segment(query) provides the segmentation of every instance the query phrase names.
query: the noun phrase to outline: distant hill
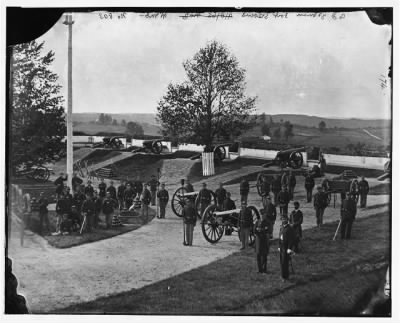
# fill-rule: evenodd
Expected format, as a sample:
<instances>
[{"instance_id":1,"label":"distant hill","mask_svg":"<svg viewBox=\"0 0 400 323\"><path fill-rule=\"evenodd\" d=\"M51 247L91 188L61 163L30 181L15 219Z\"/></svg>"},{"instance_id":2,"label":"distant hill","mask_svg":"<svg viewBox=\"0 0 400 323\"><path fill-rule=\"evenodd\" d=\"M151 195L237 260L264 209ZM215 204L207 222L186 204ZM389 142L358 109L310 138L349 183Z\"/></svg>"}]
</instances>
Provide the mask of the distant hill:
<instances>
[{"instance_id":1,"label":"distant hill","mask_svg":"<svg viewBox=\"0 0 400 323\"><path fill-rule=\"evenodd\" d=\"M271 115L274 122L278 122L282 119L284 121L290 121L292 124L309 127L317 127L321 121L325 122L328 128L335 128L333 127L342 128L354 129L365 128L387 128L391 126L391 120L379 119L374 120L364 119L358 119L354 118L350 119L344 119L326 118L314 116L295 114L279 114L277 115ZM148 127L154 126L159 128L159 124L156 119L156 115L153 113L135 113L117 114L107 113L119 122L125 118L126 122L133 121L143 124L148 124ZM73 121L88 123L97 119L100 113L73 113ZM154 132L155 128L152 128L151 131ZM270 115L266 115L268 120Z\"/></svg>"}]
</instances>

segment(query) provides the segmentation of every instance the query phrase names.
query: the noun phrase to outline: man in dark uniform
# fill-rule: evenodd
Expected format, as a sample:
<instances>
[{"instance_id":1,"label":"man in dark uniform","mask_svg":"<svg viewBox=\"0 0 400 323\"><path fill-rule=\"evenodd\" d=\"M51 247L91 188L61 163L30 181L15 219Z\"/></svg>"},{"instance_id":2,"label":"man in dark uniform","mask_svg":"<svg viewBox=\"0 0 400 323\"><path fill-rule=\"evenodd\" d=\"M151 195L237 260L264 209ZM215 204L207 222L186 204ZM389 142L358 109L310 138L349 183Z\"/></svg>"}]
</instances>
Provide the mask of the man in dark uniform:
<instances>
[{"instance_id":1,"label":"man in dark uniform","mask_svg":"<svg viewBox=\"0 0 400 323\"><path fill-rule=\"evenodd\" d=\"M282 171L281 178L281 187L288 186L289 184L289 175L287 171L283 172Z\"/></svg>"},{"instance_id":2,"label":"man in dark uniform","mask_svg":"<svg viewBox=\"0 0 400 323\"><path fill-rule=\"evenodd\" d=\"M92 198L94 191L94 189L92 185L91 186L91 182L89 179L87 182L87 186L85 187L84 192L85 196L89 194Z\"/></svg>"},{"instance_id":3,"label":"man in dark uniform","mask_svg":"<svg viewBox=\"0 0 400 323\"><path fill-rule=\"evenodd\" d=\"M289 277L289 264L290 258L293 252L293 248L295 241L295 233L292 227L288 223L288 218L283 218L279 236L279 246L280 258L281 276L283 281L286 281Z\"/></svg>"},{"instance_id":4,"label":"man in dark uniform","mask_svg":"<svg viewBox=\"0 0 400 323\"><path fill-rule=\"evenodd\" d=\"M325 174L326 168L327 166L326 161L322 153L321 152L319 160L320 168L320 174L323 176Z\"/></svg>"},{"instance_id":5,"label":"man in dark uniform","mask_svg":"<svg viewBox=\"0 0 400 323\"><path fill-rule=\"evenodd\" d=\"M219 211L223 211L223 205L224 201L226 198L226 191L223 187L223 183L219 183L219 187L215 192L217 203L217 208Z\"/></svg>"},{"instance_id":6,"label":"man in dark uniform","mask_svg":"<svg viewBox=\"0 0 400 323\"><path fill-rule=\"evenodd\" d=\"M98 196L102 199L104 198L106 194L106 190L107 186L105 182L104 183L104 178L101 178L100 182L98 186L99 192Z\"/></svg>"},{"instance_id":7,"label":"man in dark uniform","mask_svg":"<svg viewBox=\"0 0 400 323\"><path fill-rule=\"evenodd\" d=\"M151 205L154 206L156 205L156 198L158 185L161 184L157 180L155 176L156 175L151 175L151 179L148 183L149 187L150 187L151 197Z\"/></svg>"},{"instance_id":8,"label":"man in dark uniform","mask_svg":"<svg viewBox=\"0 0 400 323\"><path fill-rule=\"evenodd\" d=\"M165 218L165 213L166 207L168 203L169 199L169 194L167 190L165 189L165 185L163 182L161 185L161 189L158 191L157 196L159 200L159 204L160 212L159 218Z\"/></svg>"},{"instance_id":9,"label":"man in dark uniform","mask_svg":"<svg viewBox=\"0 0 400 323\"><path fill-rule=\"evenodd\" d=\"M289 192L290 200L293 200L294 196L294 191L296 184L296 178L292 171L290 171L289 176L288 182L289 188Z\"/></svg>"},{"instance_id":10,"label":"man in dark uniform","mask_svg":"<svg viewBox=\"0 0 400 323\"><path fill-rule=\"evenodd\" d=\"M56 185L56 194L57 198L60 198L62 194L63 196L64 187L64 183L67 179L67 175L64 175L64 173L60 173L60 175L54 182L55 187Z\"/></svg>"},{"instance_id":11,"label":"man in dark uniform","mask_svg":"<svg viewBox=\"0 0 400 323\"><path fill-rule=\"evenodd\" d=\"M293 248L294 252L299 252L299 248L298 248L300 241L302 237L302 232L303 214L301 210L299 208L299 202L295 201L294 204L295 209L291 212L289 220L290 225L291 225L294 230L296 237L296 239Z\"/></svg>"},{"instance_id":12,"label":"man in dark uniform","mask_svg":"<svg viewBox=\"0 0 400 323\"><path fill-rule=\"evenodd\" d=\"M258 219L254 225L255 241L256 260L257 260L258 273L267 273L267 258L269 251L269 240L270 240L268 232L268 221L264 212L259 220Z\"/></svg>"},{"instance_id":13,"label":"man in dark uniform","mask_svg":"<svg viewBox=\"0 0 400 323\"><path fill-rule=\"evenodd\" d=\"M124 208L124 193L126 188L125 183L124 181L121 181L119 186L118 187L117 192L117 196L119 204L119 208L122 209Z\"/></svg>"},{"instance_id":14,"label":"man in dark uniform","mask_svg":"<svg viewBox=\"0 0 400 323\"><path fill-rule=\"evenodd\" d=\"M106 193L110 193L110 198L114 200L117 200L116 187L115 189L114 183L111 179L110 184L111 185L107 187L106 192Z\"/></svg>"},{"instance_id":15,"label":"man in dark uniform","mask_svg":"<svg viewBox=\"0 0 400 323\"><path fill-rule=\"evenodd\" d=\"M244 178L243 178L240 184L240 189L241 203L245 202L247 206L247 202L249 191L249 185L248 181Z\"/></svg>"},{"instance_id":16,"label":"man in dark uniform","mask_svg":"<svg viewBox=\"0 0 400 323\"><path fill-rule=\"evenodd\" d=\"M253 226L253 222L252 213L250 208L247 208L247 204L243 201L241 204L241 210L239 216L239 222L240 238L242 247L239 249L242 250L248 248L249 244L250 231Z\"/></svg>"},{"instance_id":17,"label":"man in dark uniform","mask_svg":"<svg viewBox=\"0 0 400 323\"><path fill-rule=\"evenodd\" d=\"M204 211L209 205L211 203L212 197L210 190L207 189L207 184L205 183L203 183L202 187L203 187L199 192L198 197L200 201L200 211L201 213L200 215L201 217L204 212Z\"/></svg>"},{"instance_id":18,"label":"man in dark uniform","mask_svg":"<svg viewBox=\"0 0 400 323\"><path fill-rule=\"evenodd\" d=\"M343 201L341 209L341 239L350 239L351 235L352 225L355 219L356 214L357 210L357 205L354 199L351 198L350 193L346 193L346 199Z\"/></svg>"},{"instance_id":19,"label":"man in dark uniform","mask_svg":"<svg viewBox=\"0 0 400 323\"><path fill-rule=\"evenodd\" d=\"M362 175L361 180L358 184L358 188L360 196L360 208L366 208L367 198L367 196L369 192L369 185L364 176L363 177Z\"/></svg>"},{"instance_id":20,"label":"man in dark uniform","mask_svg":"<svg viewBox=\"0 0 400 323\"><path fill-rule=\"evenodd\" d=\"M184 240L183 245L188 246L192 246L193 240L193 236L194 226L196 225L197 217L197 212L194 206L194 202L192 198L188 198L186 201L183 211L184 234Z\"/></svg>"},{"instance_id":21,"label":"man in dark uniform","mask_svg":"<svg viewBox=\"0 0 400 323\"><path fill-rule=\"evenodd\" d=\"M112 216L114 212L114 209L118 207L117 202L116 200L111 198L111 195L109 191L108 193L107 191L106 196L102 203L102 207L101 209L103 213L105 216L106 227L107 229L111 228L112 221Z\"/></svg>"},{"instance_id":22,"label":"man in dark uniform","mask_svg":"<svg viewBox=\"0 0 400 323\"><path fill-rule=\"evenodd\" d=\"M288 217L288 205L290 201L290 197L289 193L287 189L287 186L283 186L282 190L279 192L278 197L277 199L280 207L280 216L283 217Z\"/></svg>"},{"instance_id":23,"label":"man in dark uniform","mask_svg":"<svg viewBox=\"0 0 400 323\"><path fill-rule=\"evenodd\" d=\"M327 194L326 193L322 191L322 186L318 185L317 188L317 192L314 196L314 208L316 212L316 218L317 226L320 227L323 223L323 217L324 211L328 204L327 198Z\"/></svg>"},{"instance_id":24,"label":"man in dark uniform","mask_svg":"<svg viewBox=\"0 0 400 323\"><path fill-rule=\"evenodd\" d=\"M310 203L312 200L312 192L315 185L315 182L312 176L311 176L310 172L308 172L305 178L305 186L307 199L307 203Z\"/></svg>"},{"instance_id":25,"label":"man in dark uniform","mask_svg":"<svg viewBox=\"0 0 400 323\"><path fill-rule=\"evenodd\" d=\"M40 231L39 233L42 235L43 229L43 222L45 222L47 230L47 232L50 232L50 225L48 215L48 204L49 204L47 199L44 195L44 192L41 192L40 195L38 202L39 206L40 229Z\"/></svg>"},{"instance_id":26,"label":"man in dark uniform","mask_svg":"<svg viewBox=\"0 0 400 323\"><path fill-rule=\"evenodd\" d=\"M86 223L86 228L87 232L91 232L92 230L95 213L95 204L91 195L87 194L86 196L86 200L83 202L82 206L81 213L83 216Z\"/></svg>"},{"instance_id":27,"label":"man in dark uniform","mask_svg":"<svg viewBox=\"0 0 400 323\"><path fill-rule=\"evenodd\" d=\"M63 220L67 218L71 211L71 207L72 205L69 200L64 196L60 196L62 197L58 199L56 206L57 221L56 224L56 231L59 235L61 232L61 224Z\"/></svg>"},{"instance_id":28,"label":"man in dark uniform","mask_svg":"<svg viewBox=\"0 0 400 323\"><path fill-rule=\"evenodd\" d=\"M71 182L72 180L72 189L74 193L77 192L78 189L83 182L83 180L82 179L78 177L76 172L74 172L73 175Z\"/></svg>"},{"instance_id":29,"label":"man in dark uniform","mask_svg":"<svg viewBox=\"0 0 400 323\"><path fill-rule=\"evenodd\" d=\"M141 195L141 204L142 202L141 208L142 212L142 216L148 219L148 210L151 200L151 194L148 188L148 186L149 185L145 184Z\"/></svg>"},{"instance_id":30,"label":"man in dark uniform","mask_svg":"<svg viewBox=\"0 0 400 323\"><path fill-rule=\"evenodd\" d=\"M73 200L73 205L75 205L78 213L80 212L82 205L86 198L85 194L83 194L80 187L78 185L78 188L74 195ZM80 213L79 215L81 216Z\"/></svg>"},{"instance_id":31,"label":"man in dark uniform","mask_svg":"<svg viewBox=\"0 0 400 323\"><path fill-rule=\"evenodd\" d=\"M190 180L191 179L187 178L185 188L188 193L190 192L194 192L194 188L192 184L191 185Z\"/></svg>"},{"instance_id":32,"label":"man in dark uniform","mask_svg":"<svg viewBox=\"0 0 400 323\"><path fill-rule=\"evenodd\" d=\"M94 212L92 224L94 228L97 228L99 224L100 220L100 213L102 209L102 201L103 199L99 197L97 191L94 191L92 199L93 203L94 201L95 208L95 212Z\"/></svg>"},{"instance_id":33,"label":"man in dark uniform","mask_svg":"<svg viewBox=\"0 0 400 323\"><path fill-rule=\"evenodd\" d=\"M263 177L262 179L261 188L262 202L264 205L264 201L269 194L270 192L270 186L271 186L267 178L268 177Z\"/></svg>"},{"instance_id":34,"label":"man in dark uniform","mask_svg":"<svg viewBox=\"0 0 400 323\"><path fill-rule=\"evenodd\" d=\"M135 197L135 193L132 188L130 183L128 183L125 190L124 191L124 205L125 209L129 209L133 203L134 197Z\"/></svg>"},{"instance_id":35,"label":"man in dark uniform","mask_svg":"<svg viewBox=\"0 0 400 323\"><path fill-rule=\"evenodd\" d=\"M270 196L267 196L265 200L265 203L263 203L264 211L264 212L266 215L266 219L268 222L268 233L270 238L272 239L273 237L273 232L274 226L276 219L276 206L274 205Z\"/></svg>"},{"instance_id":36,"label":"man in dark uniform","mask_svg":"<svg viewBox=\"0 0 400 323\"><path fill-rule=\"evenodd\" d=\"M278 195L281 190L281 182L278 175L275 175L273 180L271 184L271 190L274 194L274 200L272 201L276 206L278 203Z\"/></svg>"}]
</instances>

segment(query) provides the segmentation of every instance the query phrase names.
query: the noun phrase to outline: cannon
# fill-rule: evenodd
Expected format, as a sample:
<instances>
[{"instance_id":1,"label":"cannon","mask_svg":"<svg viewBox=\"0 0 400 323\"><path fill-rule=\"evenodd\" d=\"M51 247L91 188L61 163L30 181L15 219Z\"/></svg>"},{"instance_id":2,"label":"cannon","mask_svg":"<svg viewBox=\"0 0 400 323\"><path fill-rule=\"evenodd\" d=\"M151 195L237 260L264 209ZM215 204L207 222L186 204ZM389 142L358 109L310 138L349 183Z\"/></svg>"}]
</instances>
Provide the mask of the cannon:
<instances>
[{"instance_id":1,"label":"cannon","mask_svg":"<svg viewBox=\"0 0 400 323\"><path fill-rule=\"evenodd\" d=\"M171 207L173 211L178 217L182 217L183 215L183 209L185 205L186 201L186 199L190 198L195 199L195 205L197 212L198 217L201 219L202 215L200 211L200 200L198 196L199 192L188 192L186 188L183 186L179 188L174 192L174 193L171 200ZM216 197L214 192L210 191L213 199L212 200L212 204L216 206Z\"/></svg>"},{"instance_id":2,"label":"cannon","mask_svg":"<svg viewBox=\"0 0 400 323\"><path fill-rule=\"evenodd\" d=\"M359 198L359 187L357 177L354 173L350 171L346 175L346 171L339 176L334 177L330 179L325 178L322 183L322 185L325 189L325 191L328 195L328 204L331 199L331 194L334 194L334 208L336 203L336 195L338 192L342 196L349 192L351 196L357 203Z\"/></svg>"},{"instance_id":3,"label":"cannon","mask_svg":"<svg viewBox=\"0 0 400 323\"><path fill-rule=\"evenodd\" d=\"M239 216L241 209L236 209L232 210L222 211L217 210L216 204L207 207L204 212L202 216L201 225L203 235L206 240L210 243L215 244L221 239L224 234L230 234L233 232L237 232L240 240ZM248 206L252 213L254 223L261 217L256 207L252 206ZM255 241L255 235L252 227L250 231L250 240L249 245L252 246Z\"/></svg>"},{"instance_id":4,"label":"cannon","mask_svg":"<svg viewBox=\"0 0 400 323\"><path fill-rule=\"evenodd\" d=\"M265 167L274 166L279 166L282 168L289 167L295 169L299 169L303 164L303 156L301 152L305 151L305 147L300 147L302 148L295 148L284 150L279 151L276 156L275 159L270 162L263 165L261 166Z\"/></svg>"},{"instance_id":5,"label":"cannon","mask_svg":"<svg viewBox=\"0 0 400 323\"><path fill-rule=\"evenodd\" d=\"M93 148L106 148L118 150L123 149L124 146L121 140L119 139L124 138L126 137L124 136L117 136L115 137L107 137L103 138L103 142L102 143L98 143L93 145Z\"/></svg>"}]
</instances>

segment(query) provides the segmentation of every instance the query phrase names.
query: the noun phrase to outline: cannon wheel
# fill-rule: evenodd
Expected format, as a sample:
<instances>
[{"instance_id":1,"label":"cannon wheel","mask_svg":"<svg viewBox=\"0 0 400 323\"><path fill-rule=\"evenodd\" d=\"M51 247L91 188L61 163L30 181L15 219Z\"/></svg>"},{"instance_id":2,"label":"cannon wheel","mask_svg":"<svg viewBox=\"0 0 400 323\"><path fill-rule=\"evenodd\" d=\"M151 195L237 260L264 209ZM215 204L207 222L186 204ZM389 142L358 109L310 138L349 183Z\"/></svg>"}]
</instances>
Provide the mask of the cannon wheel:
<instances>
[{"instance_id":1,"label":"cannon wheel","mask_svg":"<svg viewBox=\"0 0 400 323\"><path fill-rule=\"evenodd\" d=\"M171 207L173 211L178 217L182 217L183 215L183 209L185 204L185 200L184 197L180 196L187 192L187 191L185 187L181 187L176 190L171 200Z\"/></svg>"},{"instance_id":2,"label":"cannon wheel","mask_svg":"<svg viewBox=\"0 0 400 323\"><path fill-rule=\"evenodd\" d=\"M33 179L39 182L45 182L49 179L50 175L50 173L48 169L46 167L42 166L38 166L34 171L32 175Z\"/></svg>"},{"instance_id":3,"label":"cannon wheel","mask_svg":"<svg viewBox=\"0 0 400 323\"><path fill-rule=\"evenodd\" d=\"M198 219L202 219L203 214L201 214L201 210L199 194L198 196L197 194L195 202L195 207L197 211L197 216L200 218ZM217 203L216 200L216 196L214 192L210 190L210 192L212 196L212 204L210 205L215 205L216 207Z\"/></svg>"},{"instance_id":4,"label":"cannon wheel","mask_svg":"<svg viewBox=\"0 0 400 323\"><path fill-rule=\"evenodd\" d=\"M160 154L162 151L162 144L161 140L156 140L152 142L151 148L152 152L156 154Z\"/></svg>"},{"instance_id":5,"label":"cannon wheel","mask_svg":"<svg viewBox=\"0 0 400 323\"><path fill-rule=\"evenodd\" d=\"M259 173L257 176L256 187L257 187L257 191L260 197L261 195L262 197L262 189L263 179L265 175L263 173Z\"/></svg>"},{"instance_id":6,"label":"cannon wheel","mask_svg":"<svg viewBox=\"0 0 400 323\"><path fill-rule=\"evenodd\" d=\"M214 148L214 157L219 161L221 161L225 159L226 157L226 150L224 146L220 145Z\"/></svg>"},{"instance_id":7,"label":"cannon wheel","mask_svg":"<svg viewBox=\"0 0 400 323\"><path fill-rule=\"evenodd\" d=\"M248 206L249 209L251 209L253 220L253 224L259 219L260 219L260 215L256 207L252 206ZM249 246L253 246L255 242L255 235L253 230L253 226L252 226L250 230L250 234L249 237L250 241L249 242ZM240 229L239 227L238 231L239 241L240 239Z\"/></svg>"},{"instance_id":8,"label":"cannon wheel","mask_svg":"<svg viewBox=\"0 0 400 323\"><path fill-rule=\"evenodd\" d=\"M295 151L297 152L292 152L289 157L289 165L294 169L299 169L303 164L303 156L301 152Z\"/></svg>"},{"instance_id":9,"label":"cannon wheel","mask_svg":"<svg viewBox=\"0 0 400 323\"><path fill-rule=\"evenodd\" d=\"M209 205L205 210L202 218L201 225L204 238L209 242L213 244L218 242L222 237L224 232L224 226L218 222L217 217L214 212L216 210L216 206L215 204L213 205Z\"/></svg>"}]
</instances>

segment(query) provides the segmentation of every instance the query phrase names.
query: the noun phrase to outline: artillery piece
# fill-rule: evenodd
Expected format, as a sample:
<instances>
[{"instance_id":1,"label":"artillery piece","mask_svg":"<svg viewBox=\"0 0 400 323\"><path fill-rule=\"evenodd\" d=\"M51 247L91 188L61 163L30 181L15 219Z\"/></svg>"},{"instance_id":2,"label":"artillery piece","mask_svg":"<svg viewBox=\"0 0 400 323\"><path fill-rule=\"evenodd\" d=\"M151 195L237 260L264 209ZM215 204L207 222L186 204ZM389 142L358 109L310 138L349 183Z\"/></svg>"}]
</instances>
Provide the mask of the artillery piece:
<instances>
[{"instance_id":1,"label":"artillery piece","mask_svg":"<svg viewBox=\"0 0 400 323\"><path fill-rule=\"evenodd\" d=\"M239 239L240 239L239 216L241 209L237 209L222 211L217 210L217 206L215 204L207 207L204 212L202 216L201 226L203 235L205 239L209 242L213 244L218 242L222 237L224 233L238 232ZM261 217L256 207L252 206L248 206L252 213L253 223L254 223ZM250 230L250 234L249 236L250 240L249 245L253 245L255 241L255 235L253 231L253 225Z\"/></svg>"},{"instance_id":2,"label":"artillery piece","mask_svg":"<svg viewBox=\"0 0 400 323\"><path fill-rule=\"evenodd\" d=\"M104 137L102 143L98 143L93 145L93 148L105 148L118 150L123 149L124 146L121 140L119 139L124 138L126 137L122 136L117 136L115 137Z\"/></svg>"},{"instance_id":3,"label":"artillery piece","mask_svg":"<svg viewBox=\"0 0 400 323\"><path fill-rule=\"evenodd\" d=\"M303 164L303 156L301 152L305 151L305 147L300 147L302 148L295 148L284 150L279 151L276 156L275 159L268 163L261 165L264 167L275 166L279 166L282 168L289 167L295 169L299 169Z\"/></svg>"}]
</instances>

